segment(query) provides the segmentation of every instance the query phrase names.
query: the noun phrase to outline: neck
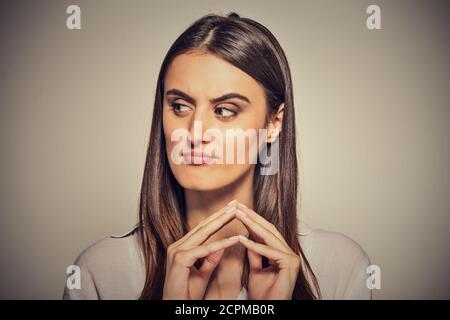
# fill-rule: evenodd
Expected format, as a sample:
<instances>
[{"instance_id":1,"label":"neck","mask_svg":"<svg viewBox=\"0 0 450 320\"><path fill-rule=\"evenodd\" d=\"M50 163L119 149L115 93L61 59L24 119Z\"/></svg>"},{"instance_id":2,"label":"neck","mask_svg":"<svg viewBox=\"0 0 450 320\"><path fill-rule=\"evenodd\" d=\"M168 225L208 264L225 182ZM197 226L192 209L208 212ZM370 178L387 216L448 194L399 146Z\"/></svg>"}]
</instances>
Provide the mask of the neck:
<instances>
[{"instance_id":1,"label":"neck","mask_svg":"<svg viewBox=\"0 0 450 320\"><path fill-rule=\"evenodd\" d=\"M235 200L246 205L253 210L253 170L248 170L250 171L233 183L223 188L209 191L204 191L185 189L186 212L187 216L188 229L192 228L200 222L212 214L225 206L230 201ZM241 234L247 234L246 229L242 223L237 220L233 220L214 234L211 238L215 240L222 239L226 237Z\"/></svg>"}]
</instances>

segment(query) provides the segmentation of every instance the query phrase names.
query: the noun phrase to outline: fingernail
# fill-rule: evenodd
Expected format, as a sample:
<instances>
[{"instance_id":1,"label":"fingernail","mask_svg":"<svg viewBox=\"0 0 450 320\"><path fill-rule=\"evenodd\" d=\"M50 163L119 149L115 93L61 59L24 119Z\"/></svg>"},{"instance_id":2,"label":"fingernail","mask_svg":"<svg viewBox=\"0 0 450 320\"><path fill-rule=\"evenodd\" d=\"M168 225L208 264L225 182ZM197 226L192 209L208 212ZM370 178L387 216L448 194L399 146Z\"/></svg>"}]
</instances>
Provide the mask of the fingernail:
<instances>
[{"instance_id":1,"label":"fingernail","mask_svg":"<svg viewBox=\"0 0 450 320\"><path fill-rule=\"evenodd\" d=\"M228 208L226 211L226 214L230 214L234 213L234 212L236 209L236 207L230 207L232 208Z\"/></svg>"},{"instance_id":2,"label":"fingernail","mask_svg":"<svg viewBox=\"0 0 450 320\"><path fill-rule=\"evenodd\" d=\"M246 241L250 240L248 238L242 235L240 235L238 236L240 240Z\"/></svg>"},{"instance_id":3,"label":"fingernail","mask_svg":"<svg viewBox=\"0 0 450 320\"><path fill-rule=\"evenodd\" d=\"M240 238L238 237L240 236L237 235L227 238L232 241Z\"/></svg>"},{"instance_id":4,"label":"fingernail","mask_svg":"<svg viewBox=\"0 0 450 320\"><path fill-rule=\"evenodd\" d=\"M244 208L248 208L245 204L241 203L239 203L238 206Z\"/></svg>"},{"instance_id":5,"label":"fingernail","mask_svg":"<svg viewBox=\"0 0 450 320\"><path fill-rule=\"evenodd\" d=\"M227 204L228 206L235 205L236 202L237 204L237 200L235 199L231 201Z\"/></svg>"},{"instance_id":6,"label":"fingernail","mask_svg":"<svg viewBox=\"0 0 450 320\"><path fill-rule=\"evenodd\" d=\"M246 218L247 216L247 214L242 211L238 209L237 208L237 212L236 212L238 216L242 218Z\"/></svg>"}]
</instances>

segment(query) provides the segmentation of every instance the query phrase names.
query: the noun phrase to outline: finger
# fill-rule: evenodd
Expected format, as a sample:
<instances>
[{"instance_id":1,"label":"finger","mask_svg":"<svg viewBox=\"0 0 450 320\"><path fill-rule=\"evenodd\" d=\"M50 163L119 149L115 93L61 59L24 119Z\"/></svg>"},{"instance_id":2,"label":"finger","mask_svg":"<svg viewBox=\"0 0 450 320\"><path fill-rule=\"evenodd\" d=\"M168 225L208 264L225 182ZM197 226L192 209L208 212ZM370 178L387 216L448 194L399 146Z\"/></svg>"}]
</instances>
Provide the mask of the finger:
<instances>
[{"instance_id":1,"label":"finger","mask_svg":"<svg viewBox=\"0 0 450 320\"><path fill-rule=\"evenodd\" d=\"M202 273L207 274L211 274L214 270L219 264L222 258L225 251L225 249L221 249L215 252L214 252L206 257L201 266L199 270Z\"/></svg>"},{"instance_id":2,"label":"finger","mask_svg":"<svg viewBox=\"0 0 450 320\"><path fill-rule=\"evenodd\" d=\"M275 235L253 219L248 215L239 209L238 209L236 213L236 217L246 226L250 229L251 232L255 234L259 237L268 245L286 253L292 253L292 250L283 242L278 238Z\"/></svg>"},{"instance_id":3,"label":"finger","mask_svg":"<svg viewBox=\"0 0 450 320\"><path fill-rule=\"evenodd\" d=\"M197 260L205 257L213 253L222 249L225 249L238 243L239 241L239 236L234 236L229 238L224 239L200 246L187 250L181 250L176 252L173 257L173 260L175 264L190 268L192 267Z\"/></svg>"},{"instance_id":4,"label":"finger","mask_svg":"<svg viewBox=\"0 0 450 320\"><path fill-rule=\"evenodd\" d=\"M278 238L287 245L287 243L284 238L274 225L268 221L263 217L259 214L254 211L243 204L242 203L238 203L238 209L239 209L250 216L253 219L263 226L269 231L271 232Z\"/></svg>"},{"instance_id":5,"label":"finger","mask_svg":"<svg viewBox=\"0 0 450 320\"><path fill-rule=\"evenodd\" d=\"M190 279L191 283L189 284L194 288L203 288L199 291L203 292L208 284L211 276L216 267L218 266L223 256L225 249L221 249L214 252L207 256L204 260L201 266L198 270L200 277L194 277ZM192 297L192 299L203 299L200 295L199 297ZM193 292L198 291L194 290Z\"/></svg>"},{"instance_id":6,"label":"finger","mask_svg":"<svg viewBox=\"0 0 450 320\"><path fill-rule=\"evenodd\" d=\"M252 250L248 249L247 252L248 259L249 263L249 266L250 270L260 270L262 267L262 256Z\"/></svg>"},{"instance_id":7,"label":"finger","mask_svg":"<svg viewBox=\"0 0 450 320\"><path fill-rule=\"evenodd\" d=\"M234 200L230 202L225 206L210 216L199 223L188 232L180 239L172 244L172 248L176 248L186 241L191 235L195 233L201 228L212 221L213 221L224 214L226 214L229 209L230 211L230 208L234 208L237 206L237 202L238 201Z\"/></svg>"},{"instance_id":8,"label":"finger","mask_svg":"<svg viewBox=\"0 0 450 320\"><path fill-rule=\"evenodd\" d=\"M283 252L270 247L253 241L243 236L239 236L239 242L248 249L258 254L276 262L279 268L283 269L291 267L295 264L294 260L294 256L289 255ZM253 265L256 266L256 264ZM262 266L262 261L261 264Z\"/></svg>"},{"instance_id":9,"label":"finger","mask_svg":"<svg viewBox=\"0 0 450 320\"><path fill-rule=\"evenodd\" d=\"M231 207L224 213L212 221L198 229L195 233L191 234L181 245L180 243L179 249L184 249L191 248L195 246L198 246L205 242L209 237L231 221L231 220L235 218L236 212L236 207Z\"/></svg>"}]
</instances>

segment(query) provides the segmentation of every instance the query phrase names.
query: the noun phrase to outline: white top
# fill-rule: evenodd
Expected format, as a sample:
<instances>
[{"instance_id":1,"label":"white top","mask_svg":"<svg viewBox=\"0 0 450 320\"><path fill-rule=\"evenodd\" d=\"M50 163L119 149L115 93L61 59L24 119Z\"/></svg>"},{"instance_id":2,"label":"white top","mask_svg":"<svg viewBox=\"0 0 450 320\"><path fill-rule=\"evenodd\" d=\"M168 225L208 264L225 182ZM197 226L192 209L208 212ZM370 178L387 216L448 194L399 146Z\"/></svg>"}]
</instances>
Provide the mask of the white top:
<instances>
[{"instance_id":1,"label":"white top","mask_svg":"<svg viewBox=\"0 0 450 320\"><path fill-rule=\"evenodd\" d=\"M96 242L81 252L74 264L81 268L81 289L69 289L65 286L63 299L138 299L145 282L145 266L138 247L136 226L123 235L109 237ZM311 228L303 222L298 222L298 236L303 250L317 278L323 299L372 299L371 290L367 288L366 282L369 275L365 272L370 264L369 257L361 247L352 239L340 233ZM247 292L244 287L236 299L247 299Z\"/></svg>"}]
</instances>

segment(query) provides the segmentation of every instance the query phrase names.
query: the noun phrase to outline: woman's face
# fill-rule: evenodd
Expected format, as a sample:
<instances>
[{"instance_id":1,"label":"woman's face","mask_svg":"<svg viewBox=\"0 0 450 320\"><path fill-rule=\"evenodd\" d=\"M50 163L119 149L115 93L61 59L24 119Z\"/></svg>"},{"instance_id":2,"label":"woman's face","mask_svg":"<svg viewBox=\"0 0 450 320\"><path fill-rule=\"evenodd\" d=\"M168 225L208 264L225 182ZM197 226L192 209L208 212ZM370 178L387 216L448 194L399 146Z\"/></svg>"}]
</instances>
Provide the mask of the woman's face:
<instances>
[{"instance_id":1,"label":"woman's face","mask_svg":"<svg viewBox=\"0 0 450 320\"><path fill-rule=\"evenodd\" d=\"M167 71L164 84L163 111L163 127L166 145L166 150L171 170L180 185L186 189L204 191L217 190L231 184L247 174L253 174L255 163L254 159L250 160L249 155L254 148L263 142L258 138L258 129L264 129L267 110L265 96L262 86L246 73L213 54L196 52L178 55L171 63ZM239 149L238 137L232 140L226 136L226 129L239 137L239 129L254 131L256 136L249 134L245 139L244 149ZM231 93L240 95L217 99ZM238 161L238 157L244 157L244 163ZM184 131L186 139L179 138ZM212 134L206 136L207 131Z\"/></svg>"}]
</instances>

